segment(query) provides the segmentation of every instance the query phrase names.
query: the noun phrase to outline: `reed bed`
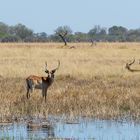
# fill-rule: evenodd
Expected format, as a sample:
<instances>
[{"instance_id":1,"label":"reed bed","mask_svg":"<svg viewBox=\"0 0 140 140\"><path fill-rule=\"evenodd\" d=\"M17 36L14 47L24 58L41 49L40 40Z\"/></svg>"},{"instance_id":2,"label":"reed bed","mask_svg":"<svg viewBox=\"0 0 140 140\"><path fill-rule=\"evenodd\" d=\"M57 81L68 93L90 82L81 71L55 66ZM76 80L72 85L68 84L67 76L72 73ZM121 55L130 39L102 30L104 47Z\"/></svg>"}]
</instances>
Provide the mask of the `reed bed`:
<instances>
[{"instance_id":1,"label":"reed bed","mask_svg":"<svg viewBox=\"0 0 140 140\"><path fill-rule=\"evenodd\" d=\"M66 115L72 118L77 116L88 117L103 119L125 119L140 120L140 72L132 73L126 70L125 67L126 62L134 58L138 60L140 52L140 43L97 43L97 45L92 47L87 43L77 43L69 44L69 46L75 46L74 50L68 47L64 47L62 43L5 43L0 45L0 120L4 121L29 117L35 117L46 118L50 115ZM48 69L52 69L57 66L57 60L61 61L60 69L56 73L55 81L48 91L47 99L47 103L44 102L40 90L36 90L28 101L26 98L26 87L25 78L32 74L42 76L46 76L45 71L45 61L48 61ZM133 67L136 69L140 69L140 65L136 62Z\"/></svg>"}]
</instances>

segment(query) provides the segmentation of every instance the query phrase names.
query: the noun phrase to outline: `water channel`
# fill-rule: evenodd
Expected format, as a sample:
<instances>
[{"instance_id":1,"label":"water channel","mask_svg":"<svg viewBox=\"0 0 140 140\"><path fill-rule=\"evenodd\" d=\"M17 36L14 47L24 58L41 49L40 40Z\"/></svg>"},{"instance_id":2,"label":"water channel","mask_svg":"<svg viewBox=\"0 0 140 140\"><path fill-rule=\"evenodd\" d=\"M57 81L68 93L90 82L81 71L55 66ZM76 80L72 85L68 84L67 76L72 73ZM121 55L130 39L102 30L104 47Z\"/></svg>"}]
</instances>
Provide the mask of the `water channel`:
<instances>
[{"instance_id":1,"label":"water channel","mask_svg":"<svg viewBox=\"0 0 140 140\"><path fill-rule=\"evenodd\" d=\"M0 139L12 139L16 140L27 139L47 139L51 138L58 139L83 139L108 140L140 140L140 124L138 123L126 121L119 121L101 120L81 119L77 121L72 122L68 121L65 121L57 119L57 121L52 119L52 123L51 127L45 128L40 127L38 128L31 128L27 127L27 123L23 122L10 124L5 126L1 125L0 126Z\"/></svg>"}]
</instances>

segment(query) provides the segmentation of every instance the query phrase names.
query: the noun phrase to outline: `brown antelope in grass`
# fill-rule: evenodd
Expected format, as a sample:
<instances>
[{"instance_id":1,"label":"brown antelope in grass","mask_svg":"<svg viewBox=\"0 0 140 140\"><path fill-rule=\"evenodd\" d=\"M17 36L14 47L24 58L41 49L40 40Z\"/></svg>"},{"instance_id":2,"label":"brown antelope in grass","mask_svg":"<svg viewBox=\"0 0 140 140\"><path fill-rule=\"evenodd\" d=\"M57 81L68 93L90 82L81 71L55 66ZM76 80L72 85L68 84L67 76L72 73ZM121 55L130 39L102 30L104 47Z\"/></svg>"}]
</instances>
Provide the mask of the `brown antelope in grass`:
<instances>
[{"instance_id":1,"label":"brown antelope in grass","mask_svg":"<svg viewBox=\"0 0 140 140\"><path fill-rule=\"evenodd\" d=\"M140 72L140 70L134 69L131 68L131 65L135 63L135 58L132 62L128 63L127 62L125 68L131 72ZM140 65L140 62L139 63Z\"/></svg>"},{"instance_id":2,"label":"brown antelope in grass","mask_svg":"<svg viewBox=\"0 0 140 140\"><path fill-rule=\"evenodd\" d=\"M42 95L44 99L45 96L45 103L46 101L47 91L48 89L51 85L53 83L56 70L58 70L60 65L60 61L58 61L58 65L57 68L54 69L50 71L47 69L47 62L46 64L46 68L45 72L49 75L47 77L43 77L39 76L31 75L27 78L26 77L27 89L27 99L30 98L30 91L33 92L35 88L36 89L41 89L42 91Z\"/></svg>"}]
</instances>

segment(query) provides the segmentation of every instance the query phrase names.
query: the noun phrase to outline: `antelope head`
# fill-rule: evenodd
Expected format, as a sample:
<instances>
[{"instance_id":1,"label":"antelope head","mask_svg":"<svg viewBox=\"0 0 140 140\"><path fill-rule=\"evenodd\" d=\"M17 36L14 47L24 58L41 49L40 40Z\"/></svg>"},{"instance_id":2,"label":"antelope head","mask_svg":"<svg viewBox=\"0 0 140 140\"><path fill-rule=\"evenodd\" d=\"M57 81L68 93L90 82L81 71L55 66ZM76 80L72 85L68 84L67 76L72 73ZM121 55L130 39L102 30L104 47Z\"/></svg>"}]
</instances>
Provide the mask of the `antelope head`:
<instances>
[{"instance_id":1,"label":"antelope head","mask_svg":"<svg viewBox=\"0 0 140 140\"><path fill-rule=\"evenodd\" d=\"M47 62L45 62L46 68L45 72L47 73L49 78L54 78L55 75L54 75L57 69L58 70L60 66L60 61L58 59L58 66L54 69L49 71L47 68Z\"/></svg>"}]
</instances>

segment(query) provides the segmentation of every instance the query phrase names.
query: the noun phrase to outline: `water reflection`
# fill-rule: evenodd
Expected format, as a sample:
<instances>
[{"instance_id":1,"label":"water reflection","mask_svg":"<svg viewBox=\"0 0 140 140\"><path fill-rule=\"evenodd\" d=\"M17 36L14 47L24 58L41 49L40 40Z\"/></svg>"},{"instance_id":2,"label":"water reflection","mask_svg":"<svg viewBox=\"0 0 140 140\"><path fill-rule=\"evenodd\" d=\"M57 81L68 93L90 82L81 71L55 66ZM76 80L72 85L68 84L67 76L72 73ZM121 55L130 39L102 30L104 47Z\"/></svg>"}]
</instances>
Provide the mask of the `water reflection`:
<instances>
[{"instance_id":1,"label":"water reflection","mask_svg":"<svg viewBox=\"0 0 140 140\"><path fill-rule=\"evenodd\" d=\"M39 136L39 138L50 138L48 137L54 138L55 137L54 128L53 126L46 127L42 128L44 127L35 127L35 128L27 126L27 127L26 131L27 129L28 138L37 137Z\"/></svg>"},{"instance_id":2,"label":"water reflection","mask_svg":"<svg viewBox=\"0 0 140 140\"><path fill-rule=\"evenodd\" d=\"M5 138L14 138L15 140L22 139L38 139L57 138L62 138L81 139L87 139L106 140L140 140L140 124L132 122L120 122L110 121L92 120L80 120L79 123L67 123L63 121L59 121L54 124L50 127L41 128L43 127L30 128L26 126L28 125L24 123L16 124L10 126L6 126L0 129L0 139Z\"/></svg>"}]
</instances>

